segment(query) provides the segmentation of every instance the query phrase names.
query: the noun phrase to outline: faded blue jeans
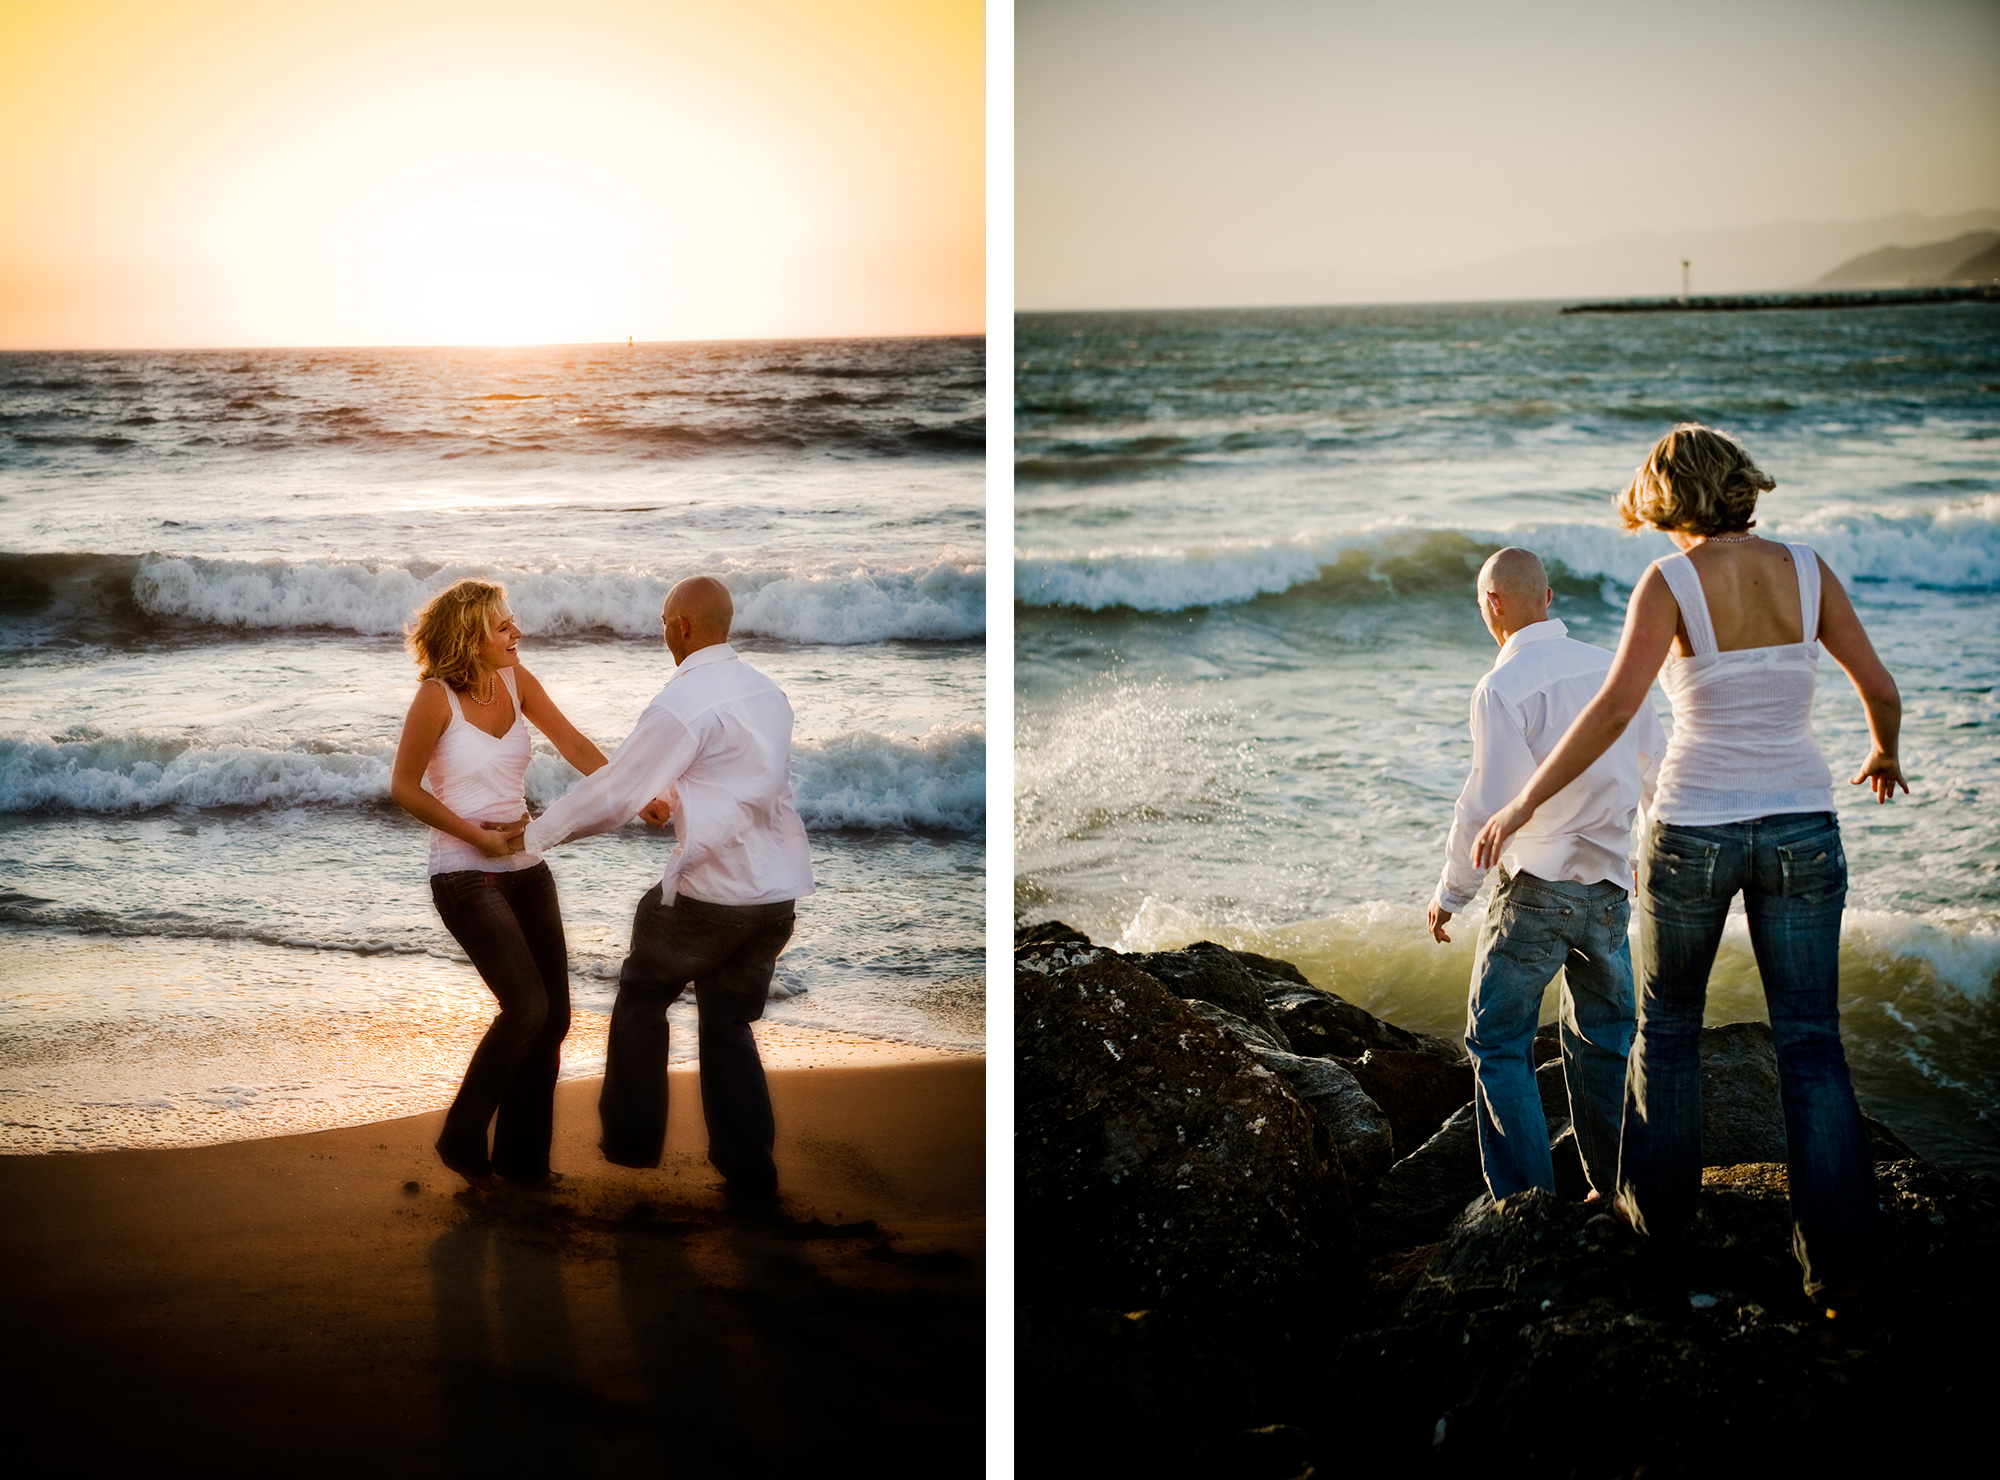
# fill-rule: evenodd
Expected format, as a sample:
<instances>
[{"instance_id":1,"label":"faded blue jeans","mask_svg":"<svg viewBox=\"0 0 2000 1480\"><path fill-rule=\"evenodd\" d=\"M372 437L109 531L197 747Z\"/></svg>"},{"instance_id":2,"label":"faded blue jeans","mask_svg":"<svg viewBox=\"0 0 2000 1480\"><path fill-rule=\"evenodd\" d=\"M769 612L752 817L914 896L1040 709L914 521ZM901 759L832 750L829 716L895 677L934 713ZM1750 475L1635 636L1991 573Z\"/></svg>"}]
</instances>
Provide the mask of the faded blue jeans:
<instances>
[{"instance_id":1,"label":"faded blue jeans","mask_svg":"<svg viewBox=\"0 0 2000 1480\"><path fill-rule=\"evenodd\" d=\"M1866 1286L1874 1271L1877 1202L1872 1159L1845 1060L1838 1021L1838 943L1848 875L1836 820L1832 813L1781 814L1711 827L1653 823L1641 861L1640 1004L1638 1033L1628 1071L1618 1183L1622 1203L1642 1232L1682 1241L1695 1212L1702 1171L1700 1041L1706 986L1731 898L1741 891L1771 1021L1786 1131L1794 1239L1808 1294Z\"/></svg>"},{"instance_id":2,"label":"faded blue jeans","mask_svg":"<svg viewBox=\"0 0 2000 1480\"><path fill-rule=\"evenodd\" d=\"M1560 970L1565 976L1559 1004L1559 1030L1575 1135L1592 1186L1607 1196L1614 1186L1627 1057L1634 1035L1634 989L1628 940L1629 898L1615 882L1584 884L1502 872L1478 939L1465 1039L1473 1061L1478 1138L1484 1176L1495 1200L1534 1187L1555 1190L1546 1119L1535 1078L1532 1048L1545 989Z\"/></svg>"}]
</instances>

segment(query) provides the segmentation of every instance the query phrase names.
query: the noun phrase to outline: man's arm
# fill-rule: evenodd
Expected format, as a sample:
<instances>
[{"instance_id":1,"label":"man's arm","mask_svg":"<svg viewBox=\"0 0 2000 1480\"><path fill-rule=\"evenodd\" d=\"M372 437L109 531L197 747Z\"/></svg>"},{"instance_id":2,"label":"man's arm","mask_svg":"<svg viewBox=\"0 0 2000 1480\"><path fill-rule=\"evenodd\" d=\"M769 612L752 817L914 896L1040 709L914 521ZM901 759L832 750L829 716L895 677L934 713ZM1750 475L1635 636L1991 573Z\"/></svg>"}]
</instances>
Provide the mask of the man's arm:
<instances>
[{"instance_id":1,"label":"man's arm","mask_svg":"<svg viewBox=\"0 0 2000 1480\"><path fill-rule=\"evenodd\" d=\"M1474 866L1471 851L1472 842L1486 822L1534 773L1536 763L1524 737L1521 720L1488 686L1475 691L1471 707L1471 727L1474 751L1472 770L1458 798L1447 843L1447 857L1434 897L1434 908L1447 916L1462 911L1475 897L1487 871Z\"/></svg>"},{"instance_id":2,"label":"man's arm","mask_svg":"<svg viewBox=\"0 0 2000 1480\"><path fill-rule=\"evenodd\" d=\"M1640 805L1643 812L1650 816L1656 791L1658 777L1667 739L1648 692L1636 719L1641 781Z\"/></svg>"},{"instance_id":3,"label":"man's arm","mask_svg":"<svg viewBox=\"0 0 2000 1480\"><path fill-rule=\"evenodd\" d=\"M697 739L679 719L658 705L648 707L609 763L587 777L527 828L522 840L527 851L542 852L569 839L605 832L623 824L673 787L697 753Z\"/></svg>"}]
</instances>

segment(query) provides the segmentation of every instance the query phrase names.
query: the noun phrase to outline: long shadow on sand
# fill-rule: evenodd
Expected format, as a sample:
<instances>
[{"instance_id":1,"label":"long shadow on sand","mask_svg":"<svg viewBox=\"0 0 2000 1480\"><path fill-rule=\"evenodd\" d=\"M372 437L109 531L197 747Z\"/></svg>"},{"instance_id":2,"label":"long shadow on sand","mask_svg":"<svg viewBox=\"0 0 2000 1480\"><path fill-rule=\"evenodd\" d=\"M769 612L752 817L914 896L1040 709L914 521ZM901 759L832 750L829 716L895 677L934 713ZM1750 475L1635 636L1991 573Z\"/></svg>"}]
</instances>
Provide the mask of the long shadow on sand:
<instances>
[{"instance_id":1,"label":"long shadow on sand","mask_svg":"<svg viewBox=\"0 0 2000 1480\"><path fill-rule=\"evenodd\" d=\"M557 1195L509 1194L477 1203L429 1247L445 1435L455 1474L529 1473L765 1476L864 1466L874 1474L933 1474L981 1464L983 1345L980 1290L969 1261L950 1253L904 1256L874 1222L843 1224L634 1200L586 1212Z\"/></svg>"}]
</instances>

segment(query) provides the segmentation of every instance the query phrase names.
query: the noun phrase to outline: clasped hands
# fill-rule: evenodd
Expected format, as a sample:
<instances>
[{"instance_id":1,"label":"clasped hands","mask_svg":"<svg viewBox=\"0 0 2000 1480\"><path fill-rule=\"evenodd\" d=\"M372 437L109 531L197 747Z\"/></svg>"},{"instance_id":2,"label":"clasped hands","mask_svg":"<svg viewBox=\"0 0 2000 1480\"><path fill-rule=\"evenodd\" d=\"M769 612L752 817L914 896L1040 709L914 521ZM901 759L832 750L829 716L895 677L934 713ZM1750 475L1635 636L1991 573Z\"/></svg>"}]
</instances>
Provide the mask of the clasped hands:
<instances>
[{"instance_id":1,"label":"clasped hands","mask_svg":"<svg viewBox=\"0 0 2000 1480\"><path fill-rule=\"evenodd\" d=\"M533 816L525 811L518 819L506 821L487 821L480 824L482 830L494 836L480 843L481 851L492 857L512 856L526 851L523 835ZM637 815L650 826L664 828L672 818L672 804L670 798L662 797L649 802Z\"/></svg>"}]
</instances>

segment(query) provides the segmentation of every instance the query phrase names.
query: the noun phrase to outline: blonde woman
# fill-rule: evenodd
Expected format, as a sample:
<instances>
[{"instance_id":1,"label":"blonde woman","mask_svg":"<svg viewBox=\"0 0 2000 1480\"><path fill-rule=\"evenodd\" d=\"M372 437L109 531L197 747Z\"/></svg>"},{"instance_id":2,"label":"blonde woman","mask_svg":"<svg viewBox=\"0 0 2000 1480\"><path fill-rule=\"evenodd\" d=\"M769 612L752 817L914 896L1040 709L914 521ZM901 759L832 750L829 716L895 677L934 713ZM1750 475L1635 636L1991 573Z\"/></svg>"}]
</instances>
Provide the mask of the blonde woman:
<instances>
[{"instance_id":1,"label":"blonde woman","mask_svg":"<svg viewBox=\"0 0 2000 1480\"><path fill-rule=\"evenodd\" d=\"M391 799L431 829L429 871L435 907L501 1006L471 1061L436 1148L445 1165L478 1186L498 1175L513 1181L540 1181L549 1175L553 1091L570 1016L566 946L554 883L546 863L488 824L517 824L525 818L523 779L532 751L526 724L532 723L574 767L588 775L607 764L604 754L569 722L517 656L520 635L502 585L466 578L438 593L419 613L408 640L423 680L408 712L394 764ZM496 1118L490 1155L487 1128Z\"/></svg>"},{"instance_id":2,"label":"blonde woman","mask_svg":"<svg viewBox=\"0 0 2000 1480\"><path fill-rule=\"evenodd\" d=\"M1751 531L1757 496L1775 486L1732 437L1687 423L1663 436L1616 503L1624 527L1663 529L1679 550L1649 566L1634 589L1619 650L1602 686L1525 787L1475 839L1475 860L1489 866L1512 833L1610 746L1660 677L1675 717L1640 858L1639 1028L1628 1064L1618 1177L1618 1210L1638 1229L1673 1244L1684 1239L1694 1213L1701 1172L1700 1034L1707 981L1732 897L1741 892L1771 1019L1786 1127L1795 1250L1804 1268L1805 1290L1831 1314L1859 1297L1873 1275L1877 1210L1872 1161L1842 1048L1838 1019L1838 943L1848 875L1831 797L1831 773L1811 734L1810 715L1820 646L1845 670L1865 709L1873 747L1850 784L1868 784L1880 803L1907 789L1897 758L1900 698L1839 581L1809 546L1764 540Z\"/></svg>"}]
</instances>

